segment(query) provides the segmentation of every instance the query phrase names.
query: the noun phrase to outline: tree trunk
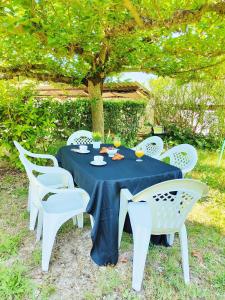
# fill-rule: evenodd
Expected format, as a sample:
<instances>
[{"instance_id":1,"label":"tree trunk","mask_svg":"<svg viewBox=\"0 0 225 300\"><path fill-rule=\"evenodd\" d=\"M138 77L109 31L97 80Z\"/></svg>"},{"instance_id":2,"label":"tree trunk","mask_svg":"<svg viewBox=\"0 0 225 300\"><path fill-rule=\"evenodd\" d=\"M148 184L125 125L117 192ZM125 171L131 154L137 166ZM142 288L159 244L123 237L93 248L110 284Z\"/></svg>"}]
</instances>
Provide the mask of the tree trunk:
<instances>
[{"instance_id":1,"label":"tree trunk","mask_svg":"<svg viewBox=\"0 0 225 300\"><path fill-rule=\"evenodd\" d=\"M102 82L100 81L88 80L88 90L89 96L91 103L92 123L92 129L93 131L97 131L104 135L104 116L103 107L102 88Z\"/></svg>"}]
</instances>

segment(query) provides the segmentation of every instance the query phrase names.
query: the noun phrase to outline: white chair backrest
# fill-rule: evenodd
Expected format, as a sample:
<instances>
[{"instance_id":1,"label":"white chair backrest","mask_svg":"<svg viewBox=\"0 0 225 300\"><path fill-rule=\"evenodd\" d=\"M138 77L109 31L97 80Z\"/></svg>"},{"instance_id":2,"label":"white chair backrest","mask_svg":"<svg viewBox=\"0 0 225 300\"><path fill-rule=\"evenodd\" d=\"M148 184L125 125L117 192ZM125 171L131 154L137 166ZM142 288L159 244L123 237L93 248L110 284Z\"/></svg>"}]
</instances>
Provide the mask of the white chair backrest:
<instances>
[{"instance_id":1,"label":"white chair backrest","mask_svg":"<svg viewBox=\"0 0 225 300\"><path fill-rule=\"evenodd\" d=\"M24 155L20 155L19 157L22 163L25 168L30 184L31 184L36 187L35 193L33 195L33 201L36 206L36 207L40 208L42 207L42 203L40 199L44 199L42 198L49 193L48 190L48 186L43 185L40 181L39 181L37 176L35 176L34 172L41 173L42 173L42 167L43 169L46 167L39 166L34 164L27 159ZM50 173L52 169L52 174L54 174L55 173L57 169L62 169L58 167L48 167L49 173ZM48 175L51 176L51 174Z\"/></svg>"},{"instance_id":2,"label":"white chair backrest","mask_svg":"<svg viewBox=\"0 0 225 300\"><path fill-rule=\"evenodd\" d=\"M175 146L167 151L163 154L161 155L161 159L168 157L169 157L170 161L170 164L177 167L181 169L183 174L184 174L192 170L195 166L197 162L198 158L197 152L195 148L191 145L187 144L183 144Z\"/></svg>"},{"instance_id":3,"label":"white chair backrest","mask_svg":"<svg viewBox=\"0 0 225 300\"><path fill-rule=\"evenodd\" d=\"M154 158L158 158L163 150L164 145L163 141L160 137L156 136L153 136L146 139L136 146L135 148L137 148L139 147L143 149L146 155L147 155Z\"/></svg>"},{"instance_id":4,"label":"white chair backrest","mask_svg":"<svg viewBox=\"0 0 225 300\"><path fill-rule=\"evenodd\" d=\"M29 157L30 152L24 148L23 148L19 142L15 141L14 140L14 144L18 151L19 151L20 155L28 155Z\"/></svg>"},{"instance_id":5,"label":"white chair backrest","mask_svg":"<svg viewBox=\"0 0 225 300\"><path fill-rule=\"evenodd\" d=\"M67 143L67 145L71 145L71 144L75 145L92 144L93 142L92 132L85 130L80 130L75 132L68 138Z\"/></svg>"},{"instance_id":6,"label":"white chair backrest","mask_svg":"<svg viewBox=\"0 0 225 300\"><path fill-rule=\"evenodd\" d=\"M35 167L36 165L30 162L24 155L20 155L19 157L26 171L26 173L28 177L30 184L37 187L36 193L33 194L33 200L35 204L37 207L41 207L41 204L39 200L38 190L38 186L39 182L33 172L36 171L38 172Z\"/></svg>"},{"instance_id":7,"label":"white chair backrest","mask_svg":"<svg viewBox=\"0 0 225 300\"><path fill-rule=\"evenodd\" d=\"M152 233L154 234L173 233L179 231L185 220L188 214L191 210L196 201L201 198L207 196L208 192L208 187L203 183L199 181L190 179L176 179L163 182L150 187L133 196L132 199L134 202L141 201L145 201L149 203L150 209L150 217L152 221Z\"/></svg>"}]
</instances>

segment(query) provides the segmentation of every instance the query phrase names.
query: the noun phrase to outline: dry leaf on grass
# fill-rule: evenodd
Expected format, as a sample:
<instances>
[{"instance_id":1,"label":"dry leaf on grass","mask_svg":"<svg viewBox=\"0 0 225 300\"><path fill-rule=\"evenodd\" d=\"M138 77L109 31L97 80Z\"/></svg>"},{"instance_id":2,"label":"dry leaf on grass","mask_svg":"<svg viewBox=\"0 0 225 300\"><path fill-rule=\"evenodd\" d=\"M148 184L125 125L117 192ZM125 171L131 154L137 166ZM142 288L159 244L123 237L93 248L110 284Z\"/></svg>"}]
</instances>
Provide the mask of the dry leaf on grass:
<instances>
[{"instance_id":1,"label":"dry leaf on grass","mask_svg":"<svg viewBox=\"0 0 225 300\"><path fill-rule=\"evenodd\" d=\"M203 263L203 258L201 253L197 251L193 251L192 250L191 255L195 257L199 260L199 262Z\"/></svg>"}]
</instances>

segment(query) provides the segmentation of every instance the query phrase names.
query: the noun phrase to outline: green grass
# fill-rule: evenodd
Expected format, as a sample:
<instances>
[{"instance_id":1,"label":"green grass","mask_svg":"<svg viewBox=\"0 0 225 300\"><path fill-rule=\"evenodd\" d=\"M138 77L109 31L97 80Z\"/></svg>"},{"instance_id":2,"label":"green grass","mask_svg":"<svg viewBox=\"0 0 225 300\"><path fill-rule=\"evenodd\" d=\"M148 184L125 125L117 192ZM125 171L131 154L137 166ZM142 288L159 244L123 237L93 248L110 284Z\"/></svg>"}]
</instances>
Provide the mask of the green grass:
<instances>
[{"instance_id":1,"label":"green grass","mask_svg":"<svg viewBox=\"0 0 225 300\"><path fill-rule=\"evenodd\" d=\"M0 266L0 299L2 300L17 299L28 299L26 298L32 295L32 289L31 280L28 278L27 273L25 267L20 264L16 262L9 268L2 264Z\"/></svg>"},{"instance_id":2,"label":"green grass","mask_svg":"<svg viewBox=\"0 0 225 300\"><path fill-rule=\"evenodd\" d=\"M35 266L37 266L41 264L41 250L40 248L36 248L32 253L32 261Z\"/></svg>"},{"instance_id":3,"label":"green grass","mask_svg":"<svg viewBox=\"0 0 225 300\"><path fill-rule=\"evenodd\" d=\"M130 300L155 299L211 299L225 299L225 195L225 164L224 159L221 167L217 166L218 153L206 151L198 151L199 161L194 171L188 177L196 178L208 184L210 190L208 198L200 201L196 204L188 218L187 225L188 234L191 283L188 287L183 282L179 239L176 235L173 247L150 246L146 265L142 292L136 293L131 289L132 267L132 262L128 259L114 267L107 267L96 269L94 284L82 286L82 299L90 300L101 299L126 299ZM40 270L41 256L41 250L38 245L32 250L29 257L23 254L23 259L17 262L17 256L21 255L23 247L27 239L35 242L34 234L27 229L28 215L26 210L27 188L27 180L25 174L11 170L1 177L0 204L0 299L33 299L35 289L39 299L50 299L52 294L57 293L57 287L53 283L51 269L41 284L34 284L32 269ZM132 237L128 234L123 234L120 253L129 257L132 255ZM59 239L67 235L75 228L69 220L59 231ZM90 226L90 220L85 218L85 227ZM77 229L77 233L82 232L81 228Z\"/></svg>"},{"instance_id":4,"label":"green grass","mask_svg":"<svg viewBox=\"0 0 225 300\"><path fill-rule=\"evenodd\" d=\"M16 255L22 243L22 241L25 235L25 231L23 230L21 231L16 235L6 234L2 233L0 236L0 259L4 260L8 258L12 255Z\"/></svg>"}]
</instances>

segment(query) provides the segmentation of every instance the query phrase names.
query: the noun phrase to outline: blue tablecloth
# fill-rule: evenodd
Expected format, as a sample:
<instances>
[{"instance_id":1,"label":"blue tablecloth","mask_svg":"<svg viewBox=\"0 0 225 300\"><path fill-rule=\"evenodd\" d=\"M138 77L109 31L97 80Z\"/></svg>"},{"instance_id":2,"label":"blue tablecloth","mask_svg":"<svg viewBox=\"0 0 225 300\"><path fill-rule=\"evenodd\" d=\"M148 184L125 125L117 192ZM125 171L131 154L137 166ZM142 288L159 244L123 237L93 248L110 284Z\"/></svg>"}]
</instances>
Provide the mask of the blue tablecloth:
<instances>
[{"instance_id":1,"label":"blue tablecloth","mask_svg":"<svg viewBox=\"0 0 225 300\"><path fill-rule=\"evenodd\" d=\"M99 265L116 264L118 260L118 221L120 201L120 190L127 187L131 193L135 194L148 187L157 183L164 181L182 177L182 170L147 156L143 156L143 162L136 162L136 158L133 150L124 147L120 147L119 153L125 155L125 159L120 161L114 161L106 155L104 155L107 165L100 167L90 165L94 155L98 155L98 150L93 149L91 145L87 145L91 151L89 154L79 154L70 150L78 147L76 146L66 146L61 148L56 156L60 165L71 173L78 186L86 190L90 196L90 201L87 208L87 212L93 216L95 220L91 235L93 246L91 252L91 256L95 263Z\"/></svg>"}]
</instances>

